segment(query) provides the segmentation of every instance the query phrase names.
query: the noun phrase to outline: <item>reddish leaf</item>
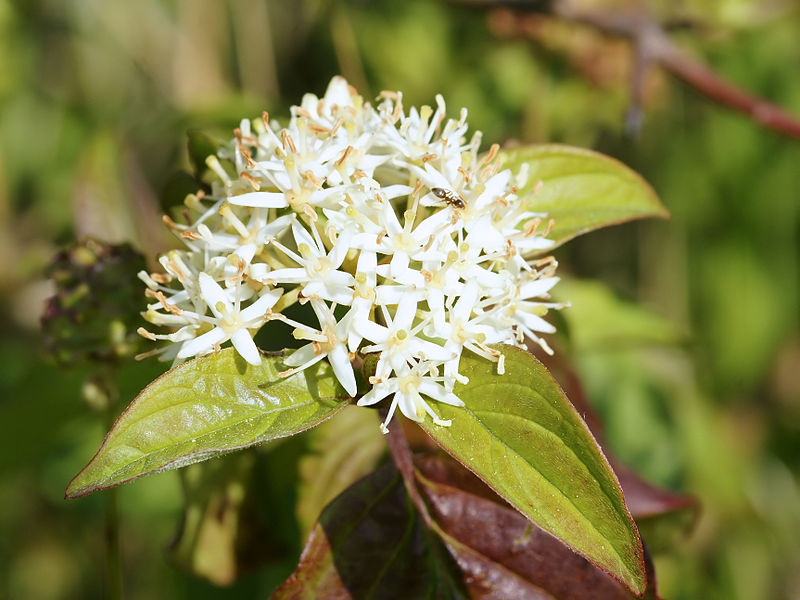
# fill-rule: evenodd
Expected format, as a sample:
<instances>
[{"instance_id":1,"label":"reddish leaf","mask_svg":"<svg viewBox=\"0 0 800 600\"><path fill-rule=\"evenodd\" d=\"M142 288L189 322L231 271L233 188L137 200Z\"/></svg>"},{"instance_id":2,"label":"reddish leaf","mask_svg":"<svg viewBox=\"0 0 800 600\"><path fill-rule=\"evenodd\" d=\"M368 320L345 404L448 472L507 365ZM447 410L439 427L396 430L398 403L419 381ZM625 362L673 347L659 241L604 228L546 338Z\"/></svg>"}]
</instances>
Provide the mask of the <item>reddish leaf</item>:
<instances>
[{"instance_id":1,"label":"reddish leaf","mask_svg":"<svg viewBox=\"0 0 800 600\"><path fill-rule=\"evenodd\" d=\"M697 500L693 497L676 493L658 488L641 479L633 470L615 461L611 461L625 493L627 502L630 510L635 519L640 520L664 514L688 509L693 511L697 509Z\"/></svg>"},{"instance_id":2,"label":"reddish leaf","mask_svg":"<svg viewBox=\"0 0 800 600\"><path fill-rule=\"evenodd\" d=\"M553 537L532 524L474 476L452 460L442 457L430 457L415 461L420 474L421 490L430 503L433 518L446 534L445 540L468 581L475 577L489 577L496 571L513 573L522 581L539 589L541 596L518 596L581 600L586 599L630 600L635 597L622 585ZM649 578L652 595L654 582L652 574ZM458 546L449 543L448 537L458 542ZM475 561L473 555L481 556L483 561Z\"/></svg>"},{"instance_id":3,"label":"reddish leaf","mask_svg":"<svg viewBox=\"0 0 800 600\"><path fill-rule=\"evenodd\" d=\"M311 535L294 574L275 592L274 599L428 598L435 597L510 600L630 600L634 597L624 586L532 524L473 475L448 457L430 457L416 460L420 489L431 507L432 530L427 528L410 500L397 469L387 465L351 487L326 508ZM647 562L650 585L646 598L655 599L652 565Z\"/></svg>"},{"instance_id":4,"label":"reddish leaf","mask_svg":"<svg viewBox=\"0 0 800 600\"><path fill-rule=\"evenodd\" d=\"M309 598L322 599L373 598L467 598L457 568L439 539L427 529L408 498L401 477L393 465L387 465L347 489L324 510L305 547L297 569L273 596L274 600Z\"/></svg>"},{"instance_id":5,"label":"reddish leaf","mask_svg":"<svg viewBox=\"0 0 800 600\"><path fill-rule=\"evenodd\" d=\"M334 565L331 547L323 529L318 524L312 531L302 555L297 570L270 596L274 600L298 600L304 598L314 598L316 593L320 593L319 597L329 600L344 600L352 598Z\"/></svg>"},{"instance_id":6,"label":"reddish leaf","mask_svg":"<svg viewBox=\"0 0 800 600\"><path fill-rule=\"evenodd\" d=\"M507 568L478 551L461 542L443 531L438 532L463 574L465 584L470 598L476 600L559 600L553 596L512 570Z\"/></svg>"}]
</instances>

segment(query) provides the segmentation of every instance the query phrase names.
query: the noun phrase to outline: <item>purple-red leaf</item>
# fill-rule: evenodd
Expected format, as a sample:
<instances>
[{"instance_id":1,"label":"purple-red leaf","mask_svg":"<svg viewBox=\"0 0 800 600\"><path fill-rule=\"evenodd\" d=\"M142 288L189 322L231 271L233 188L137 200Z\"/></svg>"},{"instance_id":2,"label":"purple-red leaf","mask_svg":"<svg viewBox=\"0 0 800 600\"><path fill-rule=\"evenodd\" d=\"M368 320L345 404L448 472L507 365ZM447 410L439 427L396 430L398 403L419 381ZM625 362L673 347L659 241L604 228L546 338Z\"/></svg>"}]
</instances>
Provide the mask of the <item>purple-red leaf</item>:
<instances>
[{"instance_id":1,"label":"purple-red leaf","mask_svg":"<svg viewBox=\"0 0 800 600\"><path fill-rule=\"evenodd\" d=\"M634 597L627 588L553 537L532 524L473 475L447 457L428 457L416 460L421 492L429 502L432 517L444 534L443 538L450 549L468 581L482 573L510 572L527 585L535 587L543 597L580 600L588 599L630 600ZM650 594L654 593L654 579L649 577ZM474 562L473 555L479 555L484 560L480 563ZM477 563L477 573L472 570Z\"/></svg>"},{"instance_id":2,"label":"purple-red leaf","mask_svg":"<svg viewBox=\"0 0 800 600\"><path fill-rule=\"evenodd\" d=\"M392 465L387 465L347 489L324 510L305 547L297 569L273 595L276 600L311 598L326 600L356 598L406 599L413 598L467 598L457 567L437 536L427 529L408 497L400 475Z\"/></svg>"},{"instance_id":3,"label":"purple-red leaf","mask_svg":"<svg viewBox=\"0 0 800 600\"><path fill-rule=\"evenodd\" d=\"M631 600L635 597L620 583L527 520L471 473L447 456L436 456L415 459L416 480L432 517L429 528L410 500L400 474L391 466L384 467L347 489L325 509L307 544L295 573L275 592L274 599L322 598L326 599L377 598L468 598L484 600ZM656 599L652 567L648 559L648 599Z\"/></svg>"}]
</instances>

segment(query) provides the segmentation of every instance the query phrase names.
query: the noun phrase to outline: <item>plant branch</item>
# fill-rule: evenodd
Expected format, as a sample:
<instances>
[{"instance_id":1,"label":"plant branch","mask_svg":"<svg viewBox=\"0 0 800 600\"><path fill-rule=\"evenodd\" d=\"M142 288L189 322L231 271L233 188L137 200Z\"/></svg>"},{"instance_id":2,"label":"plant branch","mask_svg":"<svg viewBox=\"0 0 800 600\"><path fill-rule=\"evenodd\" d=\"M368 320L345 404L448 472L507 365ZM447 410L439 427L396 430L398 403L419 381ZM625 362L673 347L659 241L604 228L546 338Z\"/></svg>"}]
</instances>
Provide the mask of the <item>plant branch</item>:
<instances>
[{"instance_id":1,"label":"plant branch","mask_svg":"<svg viewBox=\"0 0 800 600\"><path fill-rule=\"evenodd\" d=\"M106 581L108 598L115 600L123 598L123 587L122 564L120 548L119 521L119 514L117 498L118 489L110 489L105 491L105 508L106 512L105 521L106 563Z\"/></svg>"},{"instance_id":2,"label":"plant branch","mask_svg":"<svg viewBox=\"0 0 800 600\"><path fill-rule=\"evenodd\" d=\"M632 41L636 54L643 56L646 63L659 64L668 71L717 103L746 114L752 120L769 129L800 140L800 121L777 106L736 86L716 74L713 70L680 49L650 15L643 11L629 13L608 11L585 11L574 8L571 0L561 0L553 4L553 14L565 20L590 26L605 34L626 38ZM642 86L640 81L634 85Z\"/></svg>"},{"instance_id":3,"label":"plant branch","mask_svg":"<svg viewBox=\"0 0 800 600\"><path fill-rule=\"evenodd\" d=\"M400 423L397 419L386 435L390 453L394 462L401 474L407 491L413 503L419 512L423 520L428 527L433 527L433 520L425 503L420 494L416 484L416 479L412 453ZM382 419L385 420L388 410L383 407L379 409Z\"/></svg>"},{"instance_id":4,"label":"plant branch","mask_svg":"<svg viewBox=\"0 0 800 600\"><path fill-rule=\"evenodd\" d=\"M490 8L505 8L513 10L550 14L564 21L588 26L606 35L628 39L633 46L634 62L631 79L632 102L626 121L627 128L635 127L641 118L641 103L644 74L650 65L657 64L713 101L721 105L742 113L759 125L783 135L800 140L800 117L793 116L780 107L739 87L723 78L710 68L678 47L658 22L644 8L636 10L587 10L576 7L574 0L454 0L460 4Z\"/></svg>"},{"instance_id":5,"label":"plant branch","mask_svg":"<svg viewBox=\"0 0 800 600\"><path fill-rule=\"evenodd\" d=\"M112 600L121 600L124 596L120 532L120 519L117 489L110 489L105 491L105 522L104 527L106 558L105 570L107 590L107 597ZM116 419L115 401L118 396L118 390L112 374L107 374L104 379L107 392L107 403L104 410L105 429L110 430Z\"/></svg>"},{"instance_id":6,"label":"plant branch","mask_svg":"<svg viewBox=\"0 0 800 600\"><path fill-rule=\"evenodd\" d=\"M104 530L105 552L105 575L106 597L112 600L120 600L123 596L123 573L120 543L120 522L117 489L108 489L104 495L105 513ZM82 390L83 399L91 409L103 419L106 431L113 427L117 414L115 403L119 395L119 391L115 382L115 372L113 366L101 364L97 367L97 372L84 383Z\"/></svg>"}]
</instances>

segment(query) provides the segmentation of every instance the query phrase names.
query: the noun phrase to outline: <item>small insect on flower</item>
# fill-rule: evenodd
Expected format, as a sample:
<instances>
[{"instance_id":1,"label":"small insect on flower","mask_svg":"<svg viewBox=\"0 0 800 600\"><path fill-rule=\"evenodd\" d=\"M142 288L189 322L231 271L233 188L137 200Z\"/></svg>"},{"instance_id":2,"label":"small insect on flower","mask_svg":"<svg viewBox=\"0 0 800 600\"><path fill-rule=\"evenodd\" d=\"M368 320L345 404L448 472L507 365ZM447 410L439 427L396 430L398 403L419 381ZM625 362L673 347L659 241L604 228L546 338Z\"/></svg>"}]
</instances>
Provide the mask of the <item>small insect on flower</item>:
<instances>
[{"instance_id":1,"label":"small insect on flower","mask_svg":"<svg viewBox=\"0 0 800 600\"><path fill-rule=\"evenodd\" d=\"M463 198L458 194L450 190L443 188L436 187L431 189L431 192L437 197L452 207L459 209L465 209L465 204Z\"/></svg>"}]
</instances>

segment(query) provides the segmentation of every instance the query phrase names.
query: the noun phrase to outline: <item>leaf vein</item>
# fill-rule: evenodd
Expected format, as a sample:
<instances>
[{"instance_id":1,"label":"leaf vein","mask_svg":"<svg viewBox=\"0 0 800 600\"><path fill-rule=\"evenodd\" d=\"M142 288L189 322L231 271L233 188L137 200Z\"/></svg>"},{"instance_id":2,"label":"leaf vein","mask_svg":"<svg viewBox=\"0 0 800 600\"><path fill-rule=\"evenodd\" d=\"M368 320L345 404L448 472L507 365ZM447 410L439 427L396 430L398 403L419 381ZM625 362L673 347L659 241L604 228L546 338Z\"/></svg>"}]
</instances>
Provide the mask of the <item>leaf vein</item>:
<instances>
[{"instance_id":1,"label":"leaf vein","mask_svg":"<svg viewBox=\"0 0 800 600\"><path fill-rule=\"evenodd\" d=\"M203 434L189 435L183 438L179 438L172 442L148 451L144 451L140 448L131 444L127 444L129 448L134 448L142 453L140 456L115 469L114 473L118 473L124 469L128 469L140 462L145 461L152 456L163 452L173 446L177 446L193 439L203 439L225 429L237 427L250 421L270 416L276 411L268 411L268 412L252 415L236 421L231 422L216 428L207 430ZM251 439L243 444L237 444L229 447L215 448L209 448L186 454L182 457L197 453L232 450L250 445L268 441L282 436L275 436L274 438L258 439ZM301 404L287 407L286 410L297 408L301 408L311 404L316 401L313 399ZM113 474L106 477L106 479L111 478ZM259 433L263 436L263 430ZM178 456L175 460L182 458ZM159 411L154 411L152 414Z\"/></svg>"}]
</instances>

